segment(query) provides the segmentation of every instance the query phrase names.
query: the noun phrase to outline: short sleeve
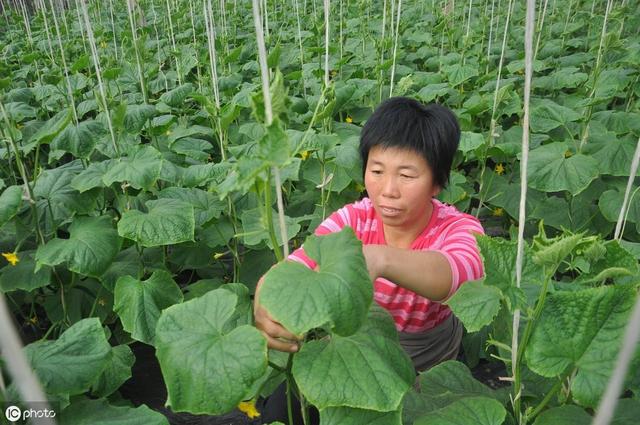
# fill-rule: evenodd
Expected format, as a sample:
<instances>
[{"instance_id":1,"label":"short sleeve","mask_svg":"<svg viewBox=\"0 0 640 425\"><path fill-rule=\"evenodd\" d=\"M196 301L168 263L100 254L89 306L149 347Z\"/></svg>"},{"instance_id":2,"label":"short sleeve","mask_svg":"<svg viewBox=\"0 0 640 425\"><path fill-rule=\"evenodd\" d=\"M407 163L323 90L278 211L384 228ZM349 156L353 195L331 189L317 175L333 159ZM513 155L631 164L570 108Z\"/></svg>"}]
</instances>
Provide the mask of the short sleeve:
<instances>
[{"instance_id":1,"label":"short sleeve","mask_svg":"<svg viewBox=\"0 0 640 425\"><path fill-rule=\"evenodd\" d=\"M452 283L450 291L446 298L450 298L464 282L479 279L484 275L484 270L478 246L474 234L484 234L484 231L479 221L473 216L465 216L454 221L443 229L442 240L440 248L435 250L446 257L451 267L452 275Z\"/></svg>"},{"instance_id":2,"label":"short sleeve","mask_svg":"<svg viewBox=\"0 0 640 425\"><path fill-rule=\"evenodd\" d=\"M320 224L316 229L314 233L315 235L320 236L340 231L346 226L352 226L353 228L352 221L351 212L347 205L333 213ZM304 250L304 245L303 245L288 256L288 259L294 261L301 263L309 268L314 269L317 265L317 263L307 256Z\"/></svg>"}]
</instances>

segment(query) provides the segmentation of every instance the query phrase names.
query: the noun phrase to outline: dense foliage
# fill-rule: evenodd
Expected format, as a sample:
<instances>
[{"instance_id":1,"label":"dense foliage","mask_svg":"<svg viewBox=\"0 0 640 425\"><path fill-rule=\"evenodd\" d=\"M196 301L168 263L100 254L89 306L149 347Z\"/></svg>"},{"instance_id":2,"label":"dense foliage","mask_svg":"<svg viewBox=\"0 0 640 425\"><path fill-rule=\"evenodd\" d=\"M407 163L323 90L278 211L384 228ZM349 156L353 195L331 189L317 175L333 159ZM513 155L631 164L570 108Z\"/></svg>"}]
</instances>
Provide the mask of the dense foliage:
<instances>
[{"instance_id":1,"label":"dense foliage","mask_svg":"<svg viewBox=\"0 0 640 425\"><path fill-rule=\"evenodd\" d=\"M91 2L85 18L79 1L67 10L45 1L48 10L4 8L0 38L0 249L7 260L0 270L0 284L29 343L25 352L51 399L61 403L61 423L94 423L106 418L122 418L122 423L166 423L166 419L147 408L125 407L116 390L130 377L135 357L128 345L136 341L155 346L168 391L168 405L176 411L216 414L228 412L242 401L269 394L283 380L321 410L322 424L588 424L611 374L638 288L640 196L632 196L621 240L612 238L640 131L640 17L636 0L615 3L604 25L605 5L579 0L541 2L536 25L525 236L528 240L521 288L515 287L516 231L519 199L523 104L523 2L402 2L396 40L397 1L345 0L331 2L329 57L330 85L324 85L324 13L320 1L268 2L264 16L275 120L267 126L250 2L132 1ZM306 247L322 268L320 274L283 261L268 272L263 290L264 303L279 321L308 338L298 355L268 352L265 339L253 326L251 298L257 281L282 255L273 169L279 169L289 245L298 247L325 216L364 193L357 146L361 124L390 92L453 107L464 130L450 185L439 198L481 219L490 236L478 238L487 273L484 280L465 284L449 303L468 331L464 341L467 365L449 361L419 376L421 391L414 390L410 361L399 346L391 318L374 304L359 243L349 231L306 241ZM481 359L519 364L516 382L496 391L473 379L469 371ZM632 424L640 414L640 356L635 358L616 419L618 424ZM516 308L523 313L518 353L511 354L512 320ZM16 400L13 384L2 396ZM207 31L209 12L215 31Z\"/></svg>"}]
</instances>

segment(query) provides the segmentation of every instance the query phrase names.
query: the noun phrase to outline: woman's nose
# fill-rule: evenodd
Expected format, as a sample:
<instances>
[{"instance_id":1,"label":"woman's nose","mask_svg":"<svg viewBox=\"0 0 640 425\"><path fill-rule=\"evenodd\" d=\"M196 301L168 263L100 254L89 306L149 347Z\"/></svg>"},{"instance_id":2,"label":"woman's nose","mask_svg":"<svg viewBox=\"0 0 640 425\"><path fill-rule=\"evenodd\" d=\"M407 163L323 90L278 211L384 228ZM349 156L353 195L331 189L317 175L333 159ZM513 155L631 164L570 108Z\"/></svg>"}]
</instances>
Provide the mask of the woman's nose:
<instances>
[{"instance_id":1,"label":"woman's nose","mask_svg":"<svg viewBox=\"0 0 640 425\"><path fill-rule=\"evenodd\" d=\"M399 196L399 192L396 178L392 176L387 176L384 180L382 188L382 195L386 197L396 198Z\"/></svg>"}]
</instances>

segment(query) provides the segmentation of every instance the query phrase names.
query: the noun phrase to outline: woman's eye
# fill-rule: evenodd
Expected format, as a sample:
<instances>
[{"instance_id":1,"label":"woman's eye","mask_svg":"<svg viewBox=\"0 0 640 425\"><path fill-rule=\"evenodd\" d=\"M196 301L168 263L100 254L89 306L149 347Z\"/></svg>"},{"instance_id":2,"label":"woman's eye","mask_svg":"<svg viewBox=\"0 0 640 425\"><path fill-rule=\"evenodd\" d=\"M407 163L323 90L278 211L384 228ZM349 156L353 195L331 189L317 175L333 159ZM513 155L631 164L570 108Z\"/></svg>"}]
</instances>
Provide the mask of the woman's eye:
<instances>
[{"instance_id":1,"label":"woman's eye","mask_svg":"<svg viewBox=\"0 0 640 425\"><path fill-rule=\"evenodd\" d=\"M401 177L409 179L411 179L415 178L415 176L403 174L401 174Z\"/></svg>"},{"instance_id":2,"label":"woman's eye","mask_svg":"<svg viewBox=\"0 0 640 425\"><path fill-rule=\"evenodd\" d=\"M380 170L371 170L371 173L378 175L382 174L382 171Z\"/></svg>"}]
</instances>

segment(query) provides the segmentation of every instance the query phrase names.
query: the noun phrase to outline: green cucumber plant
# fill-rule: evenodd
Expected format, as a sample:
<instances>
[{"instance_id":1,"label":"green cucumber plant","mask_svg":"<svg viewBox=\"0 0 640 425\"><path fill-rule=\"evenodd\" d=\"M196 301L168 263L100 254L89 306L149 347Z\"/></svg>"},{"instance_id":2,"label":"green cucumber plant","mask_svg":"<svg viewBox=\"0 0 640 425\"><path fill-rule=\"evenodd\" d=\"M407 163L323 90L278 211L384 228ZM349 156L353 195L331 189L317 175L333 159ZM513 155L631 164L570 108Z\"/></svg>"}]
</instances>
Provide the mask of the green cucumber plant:
<instances>
[{"instance_id":1,"label":"green cucumber plant","mask_svg":"<svg viewBox=\"0 0 640 425\"><path fill-rule=\"evenodd\" d=\"M361 247L352 230L348 228L338 233L321 237L311 236L305 241L305 252L318 263L318 271L311 270L297 263L287 261L279 263L266 274L261 289L261 302L273 317L293 332L306 336L299 351L286 359L279 353L268 351L265 338L252 325L251 303L247 288L239 284L228 284L199 298L167 308L162 313L156 328L157 353L169 394L167 403L175 410L196 413L220 414L232 410L241 401L268 394L284 378L296 396L319 408L323 423L357 424L372 420L400 424L401 400L415 379L411 361L398 342L395 326L389 314L373 303L373 293Z\"/></svg>"}]
</instances>

